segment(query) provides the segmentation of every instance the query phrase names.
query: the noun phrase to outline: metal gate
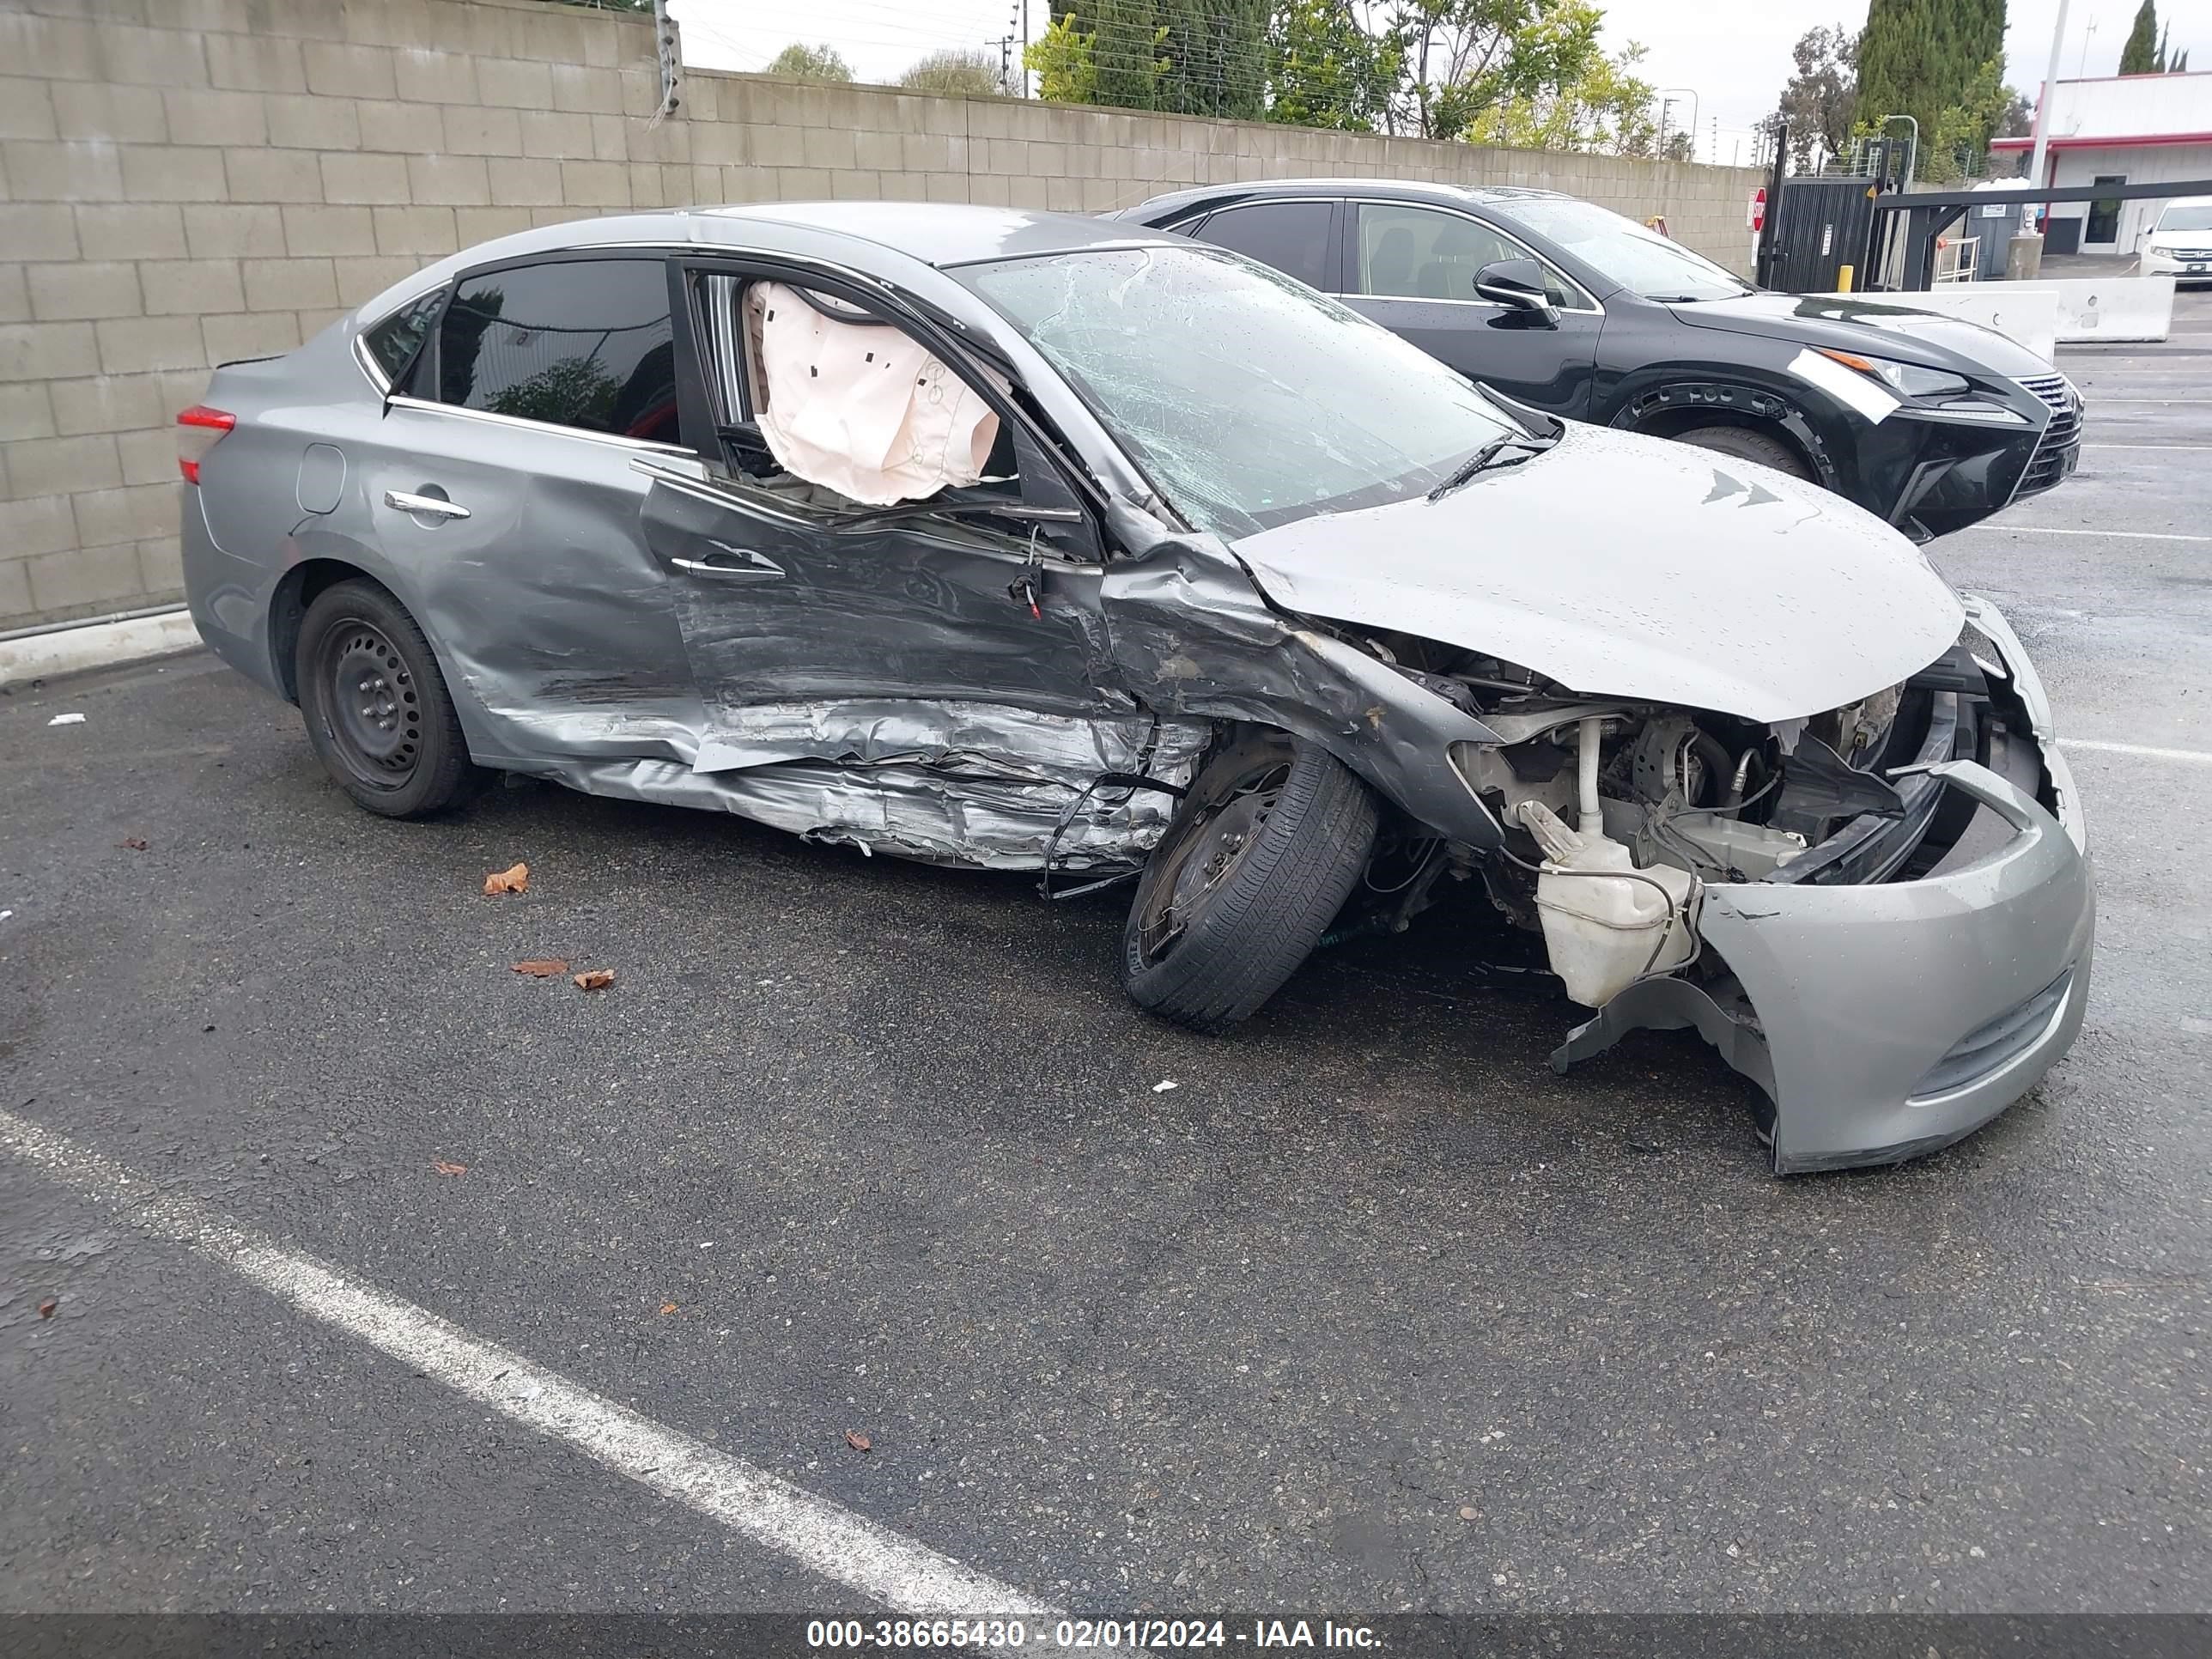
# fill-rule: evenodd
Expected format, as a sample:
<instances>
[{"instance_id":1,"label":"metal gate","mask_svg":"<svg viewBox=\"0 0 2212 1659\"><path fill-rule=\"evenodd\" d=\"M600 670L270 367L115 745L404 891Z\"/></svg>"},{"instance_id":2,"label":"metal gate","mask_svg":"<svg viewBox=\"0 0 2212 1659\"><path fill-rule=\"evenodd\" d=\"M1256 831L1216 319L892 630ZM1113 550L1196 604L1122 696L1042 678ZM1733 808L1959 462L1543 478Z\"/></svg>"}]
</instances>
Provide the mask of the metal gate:
<instances>
[{"instance_id":1,"label":"metal gate","mask_svg":"<svg viewBox=\"0 0 2212 1659\"><path fill-rule=\"evenodd\" d=\"M1903 143L1886 138L1865 140L1856 159L1865 172L1784 177L1779 165L1767 191L1771 205L1759 249L1757 280L1762 287L1789 292L1833 292L1843 285L1843 267L1852 267L1852 286L1862 289L1892 286L1901 271L1902 240L1891 235L1890 216L1875 214L1875 198L1898 187L1907 152ZM1777 155L1780 155L1785 135L1776 136Z\"/></svg>"},{"instance_id":2,"label":"metal gate","mask_svg":"<svg viewBox=\"0 0 2212 1659\"><path fill-rule=\"evenodd\" d=\"M1770 213L1760 250L1760 286L1787 292L1826 293L1838 289L1841 266L1852 265L1863 286L1865 258L1873 222L1873 199L1879 191L1879 181L1870 177L1808 176L1785 179L1776 210Z\"/></svg>"}]
</instances>

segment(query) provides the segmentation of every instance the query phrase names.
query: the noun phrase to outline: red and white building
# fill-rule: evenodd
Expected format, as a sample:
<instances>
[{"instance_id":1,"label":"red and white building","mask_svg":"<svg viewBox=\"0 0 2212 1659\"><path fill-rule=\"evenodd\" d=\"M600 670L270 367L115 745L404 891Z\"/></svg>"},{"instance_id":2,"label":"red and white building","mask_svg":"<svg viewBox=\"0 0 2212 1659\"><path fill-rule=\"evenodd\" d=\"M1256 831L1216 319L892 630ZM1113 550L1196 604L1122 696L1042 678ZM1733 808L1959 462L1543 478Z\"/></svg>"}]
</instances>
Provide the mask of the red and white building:
<instances>
[{"instance_id":1,"label":"red and white building","mask_svg":"<svg viewBox=\"0 0 2212 1659\"><path fill-rule=\"evenodd\" d=\"M2045 184L2058 185L2212 179L2212 70L2160 75L2138 75L2058 81L2050 87ZM2164 203L2153 198L2052 204L2046 234L2046 252L2132 255ZM2033 147L2031 137L1996 139L1991 148L1999 154L2017 154L2024 168Z\"/></svg>"}]
</instances>

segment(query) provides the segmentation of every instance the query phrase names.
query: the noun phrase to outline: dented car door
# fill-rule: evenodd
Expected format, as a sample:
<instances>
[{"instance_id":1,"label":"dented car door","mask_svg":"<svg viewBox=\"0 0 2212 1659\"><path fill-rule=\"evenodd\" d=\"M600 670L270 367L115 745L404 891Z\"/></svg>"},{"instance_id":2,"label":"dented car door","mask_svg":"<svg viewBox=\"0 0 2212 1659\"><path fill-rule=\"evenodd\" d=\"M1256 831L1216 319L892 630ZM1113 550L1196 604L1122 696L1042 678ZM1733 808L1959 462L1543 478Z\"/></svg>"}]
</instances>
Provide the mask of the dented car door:
<instances>
[{"instance_id":1,"label":"dented car door","mask_svg":"<svg viewBox=\"0 0 2212 1659\"><path fill-rule=\"evenodd\" d=\"M891 324L824 294L809 296L766 273L707 264L687 269L682 394L704 461L641 460L651 486L640 514L645 539L663 571L707 718L696 767L708 772L803 758L872 764L895 753L944 763L1014 764L1020 744L992 732L1038 718L1129 724L1130 701L1098 690L1103 645L1097 531L1056 458L1010 420L1006 378L941 360ZM902 385L936 416L948 398L965 404L969 428L964 459L933 473L915 432L900 428L884 451L885 392L896 406ZM763 328L774 307L753 303L757 288L790 308L832 307L798 331ZM855 384L828 355L849 347L852 366L896 359L902 373L880 385ZM808 359L763 361L771 348Z\"/></svg>"},{"instance_id":2,"label":"dented car door","mask_svg":"<svg viewBox=\"0 0 2212 1659\"><path fill-rule=\"evenodd\" d=\"M1024 532L945 512L820 513L778 503L770 491L705 468L657 459L639 465L653 482L641 511L647 543L669 574L679 628L711 720L736 725L748 704L899 696L1001 702L1078 714L1098 705L1092 675L1100 646L1098 565L1069 560Z\"/></svg>"}]
</instances>

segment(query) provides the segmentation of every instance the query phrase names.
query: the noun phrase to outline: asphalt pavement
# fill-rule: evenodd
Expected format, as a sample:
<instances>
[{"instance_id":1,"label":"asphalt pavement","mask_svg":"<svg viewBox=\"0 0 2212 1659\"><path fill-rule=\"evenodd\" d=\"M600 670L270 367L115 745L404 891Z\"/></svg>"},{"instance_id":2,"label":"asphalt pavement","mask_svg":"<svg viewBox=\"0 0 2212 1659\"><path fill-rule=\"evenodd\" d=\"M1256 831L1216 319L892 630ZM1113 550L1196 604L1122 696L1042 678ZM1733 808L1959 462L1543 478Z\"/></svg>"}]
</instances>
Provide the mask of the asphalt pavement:
<instances>
[{"instance_id":1,"label":"asphalt pavement","mask_svg":"<svg viewBox=\"0 0 2212 1659\"><path fill-rule=\"evenodd\" d=\"M2212 295L2185 295L2171 343L2064 353L2091 405L2081 472L2067 486L1931 550L1945 573L2005 606L2047 677L2091 817L2101 911L2096 989L2081 1043L2039 1090L1960 1146L1902 1169L1778 1182L1765 1172L1745 1085L1692 1036L1643 1034L1562 1079L1544 1061L1575 1012L1545 987L1470 967L1465 913L1321 955L1246 1028L1211 1041L1149 1020L1115 987L1120 897L1042 905L1023 881L871 861L732 820L520 786L428 826L369 818L324 780L289 710L202 655L0 698L0 1109L218 1215L858 1517L1060 1607L1468 1610L2201 1610L2211 1583L2212 915L2204 860L2212 759ZM842 1609L865 1598L766 1533L723 1523L458 1390L403 1329L383 1347L227 1267L205 1233L138 1227L68 1166L0 1157L0 1609ZM542 956L617 971L601 993L510 971ZM527 894L483 897L486 872L527 860Z\"/></svg>"}]
</instances>

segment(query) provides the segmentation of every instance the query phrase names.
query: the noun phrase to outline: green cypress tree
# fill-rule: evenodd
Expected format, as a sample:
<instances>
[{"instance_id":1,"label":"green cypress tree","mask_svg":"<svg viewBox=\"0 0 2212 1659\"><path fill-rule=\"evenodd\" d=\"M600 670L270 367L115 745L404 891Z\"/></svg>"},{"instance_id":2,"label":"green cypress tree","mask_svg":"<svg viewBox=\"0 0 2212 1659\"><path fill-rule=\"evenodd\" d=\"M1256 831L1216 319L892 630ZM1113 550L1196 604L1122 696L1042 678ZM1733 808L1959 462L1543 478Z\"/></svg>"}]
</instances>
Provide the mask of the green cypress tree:
<instances>
[{"instance_id":1,"label":"green cypress tree","mask_svg":"<svg viewBox=\"0 0 2212 1659\"><path fill-rule=\"evenodd\" d=\"M2118 72L2122 75L2157 73L2160 67L2159 33L2154 0L2142 0L2120 57Z\"/></svg>"},{"instance_id":2,"label":"green cypress tree","mask_svg":"<svg viewBox=\"0 0 2212 1659\"><path fill-rule=\"evenodd\" d=\"M1265 45L1271 7L1267 0L1156 0L1158 22L1167 29L1158 55L1170 65L1161 75L1158 107L1172 112L1245 119L1261 119L1265 113Z\"/></svg>"},{"instance_id":3,"label":"green cypress tree","mask_svg":"<svg viewBox=\"0 0 2212 1659\"><path fill-rule=\"evenodd\" d=\"M1936 154L1932 139L1947 111L1964 103L1978 71L1994 58L2002 59L2005 16L2004 0L1873 0L1860 44L1858 117L1863 130L1875 131L1887 116L1911 115L1917 120L1921 138L1920 175L1942 177L1951 163Z\"/></svg>"},{"instance_id":4,"label":"green cypress tree","mask_svg":"<svg viewBox=\"0 0 2212 1659\"><path fill-rule=\"evenodd\" d=\"M1156 0L1087 0L1072 8L1080 27L1095 33L1091 52L1096 64L1096 99L1100 105L1129 108L1152 109L1160 107L1160 82L1164 56L1160 49L1164 31Z\"/></svg>"}]
</instances>

